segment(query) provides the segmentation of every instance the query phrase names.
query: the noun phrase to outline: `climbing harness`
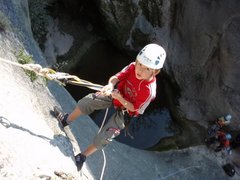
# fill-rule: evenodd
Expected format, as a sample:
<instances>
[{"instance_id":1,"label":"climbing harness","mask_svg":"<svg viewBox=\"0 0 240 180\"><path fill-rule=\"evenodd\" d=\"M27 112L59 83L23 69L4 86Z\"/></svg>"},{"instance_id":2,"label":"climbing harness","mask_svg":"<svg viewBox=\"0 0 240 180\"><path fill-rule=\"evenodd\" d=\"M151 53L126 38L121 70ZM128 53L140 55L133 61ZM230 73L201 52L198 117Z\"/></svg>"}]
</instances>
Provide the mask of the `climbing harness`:
<instances>
[{"instance_id":1,"label":"climbing harness","mask_svg":"<svg viewBox=\"0 0 240 180\"><path fill-rule=\"evenodd\" d=\"M50 68L42 68L42 66L38 64L22 64L14 62L4 59L0 57L0 61L10 64L15 66L20 67L26 70L33 71L37 75L43 77L44 77L49 80L55 81L62 85L69 84L86 87L90 89L98 91L102 89L104 87L101 85L92 83L92 82L81 79L78 77L74 75L71 75L67 73L61 72L57 72L54 70Z\"/></svg>"},{"instance_id":2,"label":"climbing harness","mask_svg":"<svg viewBox=\"0 0 240 180\"><path fill-rule=\"evenodd\" d=\"M131 117L128 113L128 110L127 109L123 109L122 112L123 113L125 122L124 123L125 126L124 131L125 136L129 136L133 141L134 137L135 136L131 135L130 131L129 133L129 128L131 121Z\"/></svg>"}]
</instances>

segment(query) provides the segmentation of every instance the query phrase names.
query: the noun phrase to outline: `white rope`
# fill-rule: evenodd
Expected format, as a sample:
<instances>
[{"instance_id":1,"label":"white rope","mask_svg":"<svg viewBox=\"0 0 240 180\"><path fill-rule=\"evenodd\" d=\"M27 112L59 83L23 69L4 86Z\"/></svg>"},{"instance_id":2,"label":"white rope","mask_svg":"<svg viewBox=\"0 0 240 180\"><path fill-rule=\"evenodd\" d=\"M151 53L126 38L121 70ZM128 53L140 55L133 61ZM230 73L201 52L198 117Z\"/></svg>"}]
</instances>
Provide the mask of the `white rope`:
<instances>
[{"instance_id":1,"label":"white rope","mask_svg":"<svg viewBox=\"0 0 240 180\"><path fill-rule=\"evenodd\" d=\"M22 64L11 61L8 60L0 57L0 61L10 64L15 65L13 66L17 66L23 68L27 70L34 71L40 71L42 68L42 66L38 64Z\"/></svg>"},{"instance_id":2,"label":"white rope","mask_svg":"<svg viewBox=\"0 0 240 180\"><path fill-rule=\"evenodd\" d=\"M99 130L98 132L99 134L102 128L105 123L108 112L109 109L107 108L105 113L103 121Z\"/></svg>"},{"instance_id":3,"label":"white rope","mask_svg":"<svg viewBox=\"0 0 240 180\"><path fill-rule=\"evenodd\" d=\"M5 59L0 57L0 61L16 66L23 68L23 69L35 72L38 76L41 76L46 78L49 80L53 80L57 82L62 85L65 85L66 82L70 84L87 87L88 88L98 91L102 89L104 87L101 85L92 83L92 82L81 79L74 75L71 75L67 73L61 72L56 72L53 70L49 68L42 68L42 66L38 64L22 64ZM61 80L67 80L65 83L61 82Z\"/></svg>"},{"instance_id":4,"label":"white rope","mask_svg":"<svg viewBox=\"0 0 240 180\"><path fill-rule=\"evenodd\" d=\"M100 180L104 179L103 178L104 173L106 165L106 158L104 150L102 148L102 152L104 161L101 173Z\"/></svg>"},{"instance_id":5,"label":"white rope","mask_svg":"<svg viewBox=\"0 0 240 180\"><path fill-rule=\"evenodd\" d=\"M102 148L103 160L104 160L102 169L101 173L100 180L102 180L104 173L106 165L106 158L104 150ZM99 134L101 130L105 123L108 112L109 109L107 108L105 113L103 121L99 130L98 132Z\"/></svg>"},{"instance_id":6,"label":"white rope","mask_svg":"<svg viewBox=\"0 0 240 180\"><path fill-rule=\"evenodd\" d=\"M175 173L172 173L166 176L160 178L160 180L167 178L174 175L183 171L186 171L187 169L194 168L198 168L201 166L191 166L184 168L174 172Z\"/></svg>"}]
</instances>

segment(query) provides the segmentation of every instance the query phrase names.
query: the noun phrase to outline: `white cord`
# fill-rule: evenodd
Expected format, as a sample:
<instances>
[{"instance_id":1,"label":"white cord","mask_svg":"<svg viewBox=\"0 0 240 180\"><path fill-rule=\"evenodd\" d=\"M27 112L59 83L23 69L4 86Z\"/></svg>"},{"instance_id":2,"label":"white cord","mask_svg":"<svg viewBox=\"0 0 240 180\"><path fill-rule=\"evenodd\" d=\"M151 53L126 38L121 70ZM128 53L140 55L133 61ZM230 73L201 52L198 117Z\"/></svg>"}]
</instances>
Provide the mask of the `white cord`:
<instances>
[{"instance_id":1,"label":"white cord","mask_svg":"<svg viewBox=\"0 0 240 180\"><path fill-rule=\"evenodd\" d=\"M106 158L104 150L102 148L102 152L104 161L101 174L100 179L101 180L103 179L104 172L105 170L106 162Z\"/></svg>"},{"instance_id":2,"label":"white cord","mask_svg":"<svg viewBox=\"0 0 240 180\"><path fill-rule=\"evenodd\" d=\"M102 149L103 156L103 160L104 160L102 169L101 173L100 180L102 180L104 174L106 163L106 158L104 150ZM98 133L100 132L105 123L108 112L109 109L107 107L103 121L99 130Z\"/></svg>"},{"instance_id":3,"label":"white cord","mask_svg":"<svg viewBox=\"0 0 240 180\"><path fill-rule=\"evenodd\" d=\"M159 180L164 179L168 177L172 176L182 171L186 171L188 169L198 167L198 168L201 166L189 166L189 167L181 169L177 171L175 171L175 172L168 175L160 178L161 179Z\"/></svg>"},{"instance_id":4,"label":"white cord","mask_svg":"<svg viewBox=\"0 0 240 180\"><path fill-rule=\"evenodd\" d=\"M100 132L102 128L105 123L108 112L108 108L107 108L105 113L103 121L99 130L98 133Z\"/></svg>"}]
</instances>

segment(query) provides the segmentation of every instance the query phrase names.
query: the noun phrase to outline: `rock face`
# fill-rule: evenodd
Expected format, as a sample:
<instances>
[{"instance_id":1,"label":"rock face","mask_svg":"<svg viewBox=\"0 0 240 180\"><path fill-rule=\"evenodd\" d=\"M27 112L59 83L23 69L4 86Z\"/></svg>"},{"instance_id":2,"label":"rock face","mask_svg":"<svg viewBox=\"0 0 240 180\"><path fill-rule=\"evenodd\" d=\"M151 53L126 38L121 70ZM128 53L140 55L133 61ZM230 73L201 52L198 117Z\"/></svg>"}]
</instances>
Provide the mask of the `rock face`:
<instances>
[{"instance_id":1,"label":"rock face","mask_svg":"<svg viewBox=\"0 0 240 180\"><path fill-rule=\"evenodd\" d=\"M0 66L1 77L0 82L1 86L0 103L0 179L77 179L99 179L102 167L102 154L99 152L88 158L81 173L77 172L73 159L73 155L79 150L79 145L84 149L92 140L97 131L96 125L92 122L88 116L82 117L64 131L68 134L68 136L59 128L55 118L51 116L50 111L54 105L60 106L67 112L71 111L74 107L76 103L66 90L62 87L55 83L51 82L46 86L42 80L32 83L21 68L6 64L1 61ZM105 147L106 153L107 164L103 179L109 180L118 179L132 179L136 180L155 179L202 179L206 178L211 179L229 179L224 173L221 167L227 160L226 156L223 152L218 155L208 149L204 146L198 146L181 150L162 152L154 152L139 150L123 145L114 141L111 146ZM1 28L0 35L0 57L8 60L12 62L18 62L14 53L22 48L28 53L32 55L36 63L46 66L48 64L43 57L41 52L34 40L31 33L26 7L27 1L19 0L0 0L0 24ZM233 179L240 179L237 174Z\"/></svg>"},{"instance_id":2,"label":"rock face","mask_svg":"<svg viewBox=\"0 0 240 180\"><path fill-rule=\"evenodd\" d=\"M171 1L157 0L159 1L96 1L99 7L99 10L103 17L102 20L105 25L107 31L110 35L110 37L114 43L124 48L129 48L135 50L137 50L145 45L150 42L157 42L161 44L167 48L167 44L169 39L170 27L171 23L171 12L173 4Z\"/></svg>"},{"instance_id":3,"label":"rock face","mask_svg":"<svg viewBox=\"0 0 240 180\"><path fill-rule=\"evenodd\" d=\"M236 48L239 47L238 40L239 19L237 13L240 6L239 1L231 1L231 3L227 3L223 1L193 1L195 2L189 1L182 5L181 12L177 18L176 29L173 30L174 37L177 37L176 45L172 44L170 52L174 52L174 55L170 56L170 66L167 66L167 71L172 72L182 91L180 100L180 107L185 112L188 119L199 121L206 120L210 120L222 115L229 113L233 115L234 118L231 124L232 127L237 127L239 114L238 105L239 107L239 84L237 81L239 74L236 70L239 66Z\"/></svg>"}]
</instances>

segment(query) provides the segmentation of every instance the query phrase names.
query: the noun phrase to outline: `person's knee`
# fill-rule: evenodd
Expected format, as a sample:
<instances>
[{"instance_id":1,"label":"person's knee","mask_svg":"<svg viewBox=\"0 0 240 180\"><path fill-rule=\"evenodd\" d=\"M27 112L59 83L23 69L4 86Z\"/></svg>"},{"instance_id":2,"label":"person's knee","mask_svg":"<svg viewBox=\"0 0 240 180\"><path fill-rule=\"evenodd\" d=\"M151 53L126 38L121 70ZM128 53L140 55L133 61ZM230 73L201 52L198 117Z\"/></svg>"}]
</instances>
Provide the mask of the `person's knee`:
<instances>
[{"instance_id":1,"label":"person's knee","mask_svg":"<svg viewBox=\"0 0 240 180\"><path fill-rule=\"evenodd\" d=\"M99 150L103 149L103 148L111 142L112 142L112 140L120 134L120 129L111 127L107 129L106 130L99 133L94 139L93 143L95 147Z\"/></svg>"},{"instance_id":2,"label":"person's knee","mask_svg":"<svg viewBox=\"0 0 240 180\"><path fill-rule=\"evenodd\" d=\"M99 150L103 149L106 145L107 145L112 141L110 141L106 139L100 139L97 137L95 137L93 143L94 146Z\"/></svg>"}]
</instances>

